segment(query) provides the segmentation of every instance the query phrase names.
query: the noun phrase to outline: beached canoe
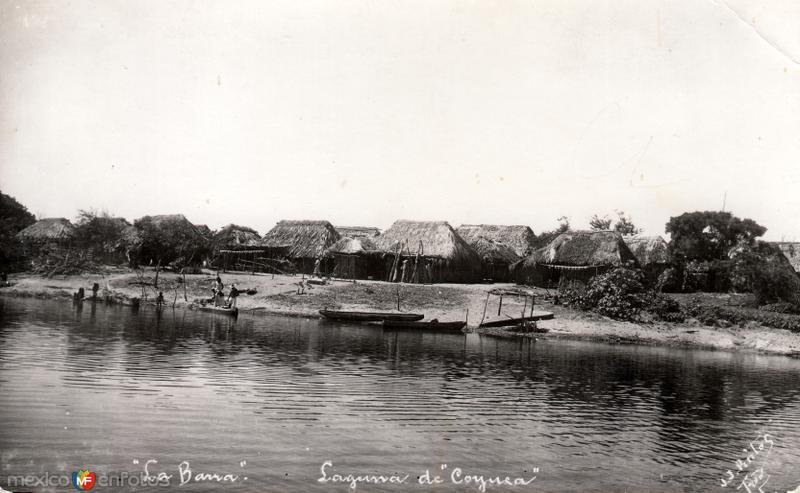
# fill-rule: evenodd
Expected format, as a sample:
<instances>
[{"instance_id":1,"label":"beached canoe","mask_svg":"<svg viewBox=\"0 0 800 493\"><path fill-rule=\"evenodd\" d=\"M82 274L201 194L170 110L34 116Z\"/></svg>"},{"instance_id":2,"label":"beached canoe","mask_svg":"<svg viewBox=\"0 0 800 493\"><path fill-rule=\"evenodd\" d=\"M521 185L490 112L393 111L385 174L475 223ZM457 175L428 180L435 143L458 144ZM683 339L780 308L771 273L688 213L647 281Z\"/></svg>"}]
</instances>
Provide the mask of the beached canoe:
<instances>
[{"instance_id":1,"label":"beached canoe","mask_svg":"<svg viewBox=\"0 0 800 493\"><path fill-rule=\"evenodd\" d=\"M202 311L214 313L236 317L238 316L238 308L234 307L230 308L226 307L219 307L211 305L194 305L195 308Z\"/></svg>"},{"instance_id":2,"label":"beached canoe","mask_svg":"<svg viewBox=\"0 0 800 493\"><path fill-rule=\"evenodd\" d=\"M552 312L540 311L534 311L532 316L513 318L500 319L482 323L479 327L504 327L508 326L521 325L525 323L541 320L549 320L554 318L554 314Z\"/></svg>"},{"instance_id":3,"label":"beached canoe","mask_svg":"<svg viewBox=\"0 0 800 493\"><path fill-rule=\"evenodd\" d=\"M440 322L436 320L428 321L398 321L386 320L382 322L384 328L397 329L441 331L450 332L461 332L466 325L466 321L446 322Z\"/></svg>"},{"instance_id":4,"label":"beached canoe","mask_svg":"<svg viewBox=\"0 0 800 493\"><path fill-rule=\"evenodd\" d=\"M392 321L418 321L425 317L423 314L405 313L379 312L340 311L338 310L323 310L319 310L320 314L327 319L339 321L362 322L377 322L389 320Z\"/></svg>"}]
</instances>

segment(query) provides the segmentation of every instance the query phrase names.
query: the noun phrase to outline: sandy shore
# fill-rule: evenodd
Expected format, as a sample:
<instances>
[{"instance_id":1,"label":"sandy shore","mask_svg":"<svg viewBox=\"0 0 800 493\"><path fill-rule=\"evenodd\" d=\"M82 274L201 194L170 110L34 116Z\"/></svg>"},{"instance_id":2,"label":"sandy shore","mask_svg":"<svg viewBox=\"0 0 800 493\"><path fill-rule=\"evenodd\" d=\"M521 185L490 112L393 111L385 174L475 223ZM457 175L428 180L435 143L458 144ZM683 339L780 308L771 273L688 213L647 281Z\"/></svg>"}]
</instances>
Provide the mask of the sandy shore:
<instances>
[{"instance_id":1,"label":"sandy shore","mask_svg":"<svg viewBox=\"0 0 800 493\"><path fill-rule=\"evenodd\" d=\"M371 281L353 282L334 280L324 285L306 285L300 290L301 277L262 274L221 273L226 288L234 282L240 290L255 289L257 294L239 296L239 312L274 314L289 316L319 317L318 310L324 308L396 311L399 297L400 311L424 313L426 320L435 318L441 321L467 320L469 327L475 328L481 321L488 289L511 285L402 285ZM575 338L618 343L652 344L750 351L796 356L800 356L800 334L762 326L755 323L727 328L707 327L693 321L680 324L662 323L640 324L625 322L550 304L546 291L537 289L536 309L554 312L556 319L538 322L540 327L549 329L549 333L528 336L551 338ZM0 295L71 299L74 292L82 286L90 296L93 283L99 283L101 296L109 295L117 303L129 303L132 298L140 298L146 303L152 303L158 292L151 286L141 287L141 282L151 283L156 274L148 270L142 279L128 270L112 269L105 273L46 278L21 274L10 276L11 287L0 288ZM186 276L185 290L177 274L161 272L158 281L167 305L186 306L197 300L210 297L215 275L211 273ZM523 305L515 299L505 298L499 316L497 297L490 297L485 320L520 316ZM511 337L526 337L501 330L479 329L486 334Z\"/></svg>"}]
</instances>

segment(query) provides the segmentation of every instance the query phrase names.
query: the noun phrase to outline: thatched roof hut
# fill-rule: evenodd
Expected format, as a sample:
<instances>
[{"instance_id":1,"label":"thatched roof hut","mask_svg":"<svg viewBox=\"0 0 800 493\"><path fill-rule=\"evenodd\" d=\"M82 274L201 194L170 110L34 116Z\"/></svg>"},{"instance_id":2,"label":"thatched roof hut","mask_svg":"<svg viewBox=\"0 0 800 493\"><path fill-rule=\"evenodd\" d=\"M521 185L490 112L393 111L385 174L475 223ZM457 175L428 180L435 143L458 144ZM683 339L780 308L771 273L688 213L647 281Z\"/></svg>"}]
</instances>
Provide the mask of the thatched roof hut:
<instances>
[{"instance_id":1,"label":"thatched roof hut","mask_svg":"<svg viewBox=\"0 0 800 493\"><path fill-rule=\"evenodd\" d=\"M336 231L341 237L360 238L374 238L380 234L380 229L376 227L350 226L335 226Z\"/></svg>"},{"instance_id":2,"label":"thatched roof hut","mask_svg":"<svg viewBox=\"0 0 800 493\"><path fill-rule=\"evenodd\" d=\"M311 272L316 259L323 257L327 249L341 238L329 221L321 220L282 220L263 236L262 245L272 248L286 247L286 254L289 259L295 262L297 268L303 272Z\"/></svg>"},{"instance_id":3,"label":"thatched roof hut","mask_svg":"<svg viewBox=\"0 0 800 493\"><path fill-rule=\"evenodd\" d=\"M52 243L67 242L73 238L75 233L75 228L69 220L64 218L46 218L40 220L17 233L16 237L24 242L31 243Z\"/></svg>"},{"instance_id":4,"label":"thatched roof hut","mask_svg":"<svg viewBox=\"0 0 800 493\"><path fill-rule=\"evenodd\" d=\"M635 257L627 246L619 233L612 231L568 231L558 236L548 245L536 251L527 259L539 264L568 267L589 267L618 266L631 262L636 262Z\"/></svg>"},{"instance_id":5,"label":"thatched roof hut","mask_svg":"<svg viewBox=\"0 0 800 493\"><path fill-rule=\"evenodd\" d=\"M508 245L488 239L482 236L475 236L468 242L480 257L482 262L482 276L485 281L506 282L510 280L510 266L520 260L520 256Z\"/></svg>"},{"instance_id":6,"label":"thatched roof hut","mask_svg":"<svg viewBox=\"0 0 800 493\"><path fill-rule=\"evenodd\" d=\"M484 237L477 237L468 242L482 260L486 262L499 263L510 265L520 260L520 258L511 247L505 244L493 241Z\"/></svg>"},{"instance_id":7,"label":"thatched roof hut","mask_svg":"<svg viewBox=\"0 0 800 493\"><path fill-rule=\"evenodd\" d=\"M353 279L385 279L387 270L391 268L391 260L386 252L380 251L373 239L365 237L343 237L334 244L327 250L326 255L333 261L329 264L330 270L330 275L334 277Z\"/></svg>"},{"instance_id":8,"label":"thatched roof hut","mask_svg":"<svg viewBox=\"0 0 800 493\"><path fill-rule=\"evenodd\" d=\"M327 253L331 254L350 255L357 255L367 253L380 253L380 250L372 239L365 237L343 237L336 242L332 246L328 248Z\"/></svg>"},{"instance_id":9,"label":"thatched roof hut","mask_svg":"<svg viewBox=\"0 0 800 493\"><path fill-rule=\"evenodd\" d=\"M530 283L538 285L560 285L565 281L583 282L614 267L631 264L638 265L635 257L619 233L612 231L568 231L555 238L552 242L513 266L518 282Z\"/></svg>"},{"instance_id":10,"label":"thatched roof hut","mask_svg":"<svg viewBox=\"0 0 800 493\"><path fill-rule=\"evenodd\" d=\"M526 257L534 251L535 237L533 230L530 227L522 225L495 225L481 224L479 225L462 225L456 230L458 234L474 247L478 238L483 238L492 242L508 246L515 253L518 258Z\"/></svg>"},{"instance_id":11,"label":"thatched roof hut","mask_svg":"<svg viewBox=\"0 0 800 493\"><path fill-rule=\"evenodd\" d=\"M641 266L643 267L655 264L667 265L671 262L671 258L667 242L660 236L629 235L622 238Z\"/></svg>"},{"instance_id":12,"label":"thatched roof hut","mask_svg":"<svg viewBox=\"0 0 800 493\"><path fill-rule=\"evenodd\" d=\"M260 246L261 242L261 238L257 231L251 228L234 224L229 224L213 235L214 245L218 248L232 249L249 248Z\"/></svg>"},{"instance_id":13,"label":"thatched roof hut","mask_svg":"<svg viewBox=\"0 0 800 493\"><path fill-rule=\"evenodd\" d=\"M800 242L773 242L773 244L777 246L785 257L786 257L796 272L800 272Z\"/></svg>"},{"instance_id":14,"label":"thatched roof hut","mask_svg":"<svg viewBox=\"0 0 800 493\"><path fill-rule=\"evenodd\" d=\"M480 258L473 248L445 221L417 221L399 220L374 240L378 248L396 256L427 259L426 272L431 282L474 282L480 277L481 262ZM398 272L397 266L394 266L394 274ZM419 280L425 276L418 276Z\"/></svg>"}]
</instances>

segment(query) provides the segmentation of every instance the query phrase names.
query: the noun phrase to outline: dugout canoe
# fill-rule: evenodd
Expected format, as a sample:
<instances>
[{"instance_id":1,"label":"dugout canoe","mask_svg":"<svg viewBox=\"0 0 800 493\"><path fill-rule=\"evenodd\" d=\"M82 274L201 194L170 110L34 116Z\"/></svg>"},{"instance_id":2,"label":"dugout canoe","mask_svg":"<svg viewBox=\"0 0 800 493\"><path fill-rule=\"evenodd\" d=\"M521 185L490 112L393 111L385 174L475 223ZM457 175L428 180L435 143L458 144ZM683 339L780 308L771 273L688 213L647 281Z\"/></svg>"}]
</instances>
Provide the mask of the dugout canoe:
<instances>
[{"instance_id":1,"label":"dugout canoe","mask_svg":"<svg viewBox=\"0 0 800 493\"><path fill-rule=\"evenodd\" d=\"M318 310L322 316L330 320L354 322L370 322L393 321L417 321L424 318L424 314L406 313L380 312L341 311L339 310L324 310Z\"/></svg>"},{"instance_id":2,"label":"dugout canoe","mask_svg":"<svg viewBox=\"0 0 800 493\"><path fill-rule=\"evenodd\" d=\"M211 305L194 305L195 308L202 311L220 314L234 317L238 317L238 308L234 307L219 307Z\"/></svg>"}]
</instances>

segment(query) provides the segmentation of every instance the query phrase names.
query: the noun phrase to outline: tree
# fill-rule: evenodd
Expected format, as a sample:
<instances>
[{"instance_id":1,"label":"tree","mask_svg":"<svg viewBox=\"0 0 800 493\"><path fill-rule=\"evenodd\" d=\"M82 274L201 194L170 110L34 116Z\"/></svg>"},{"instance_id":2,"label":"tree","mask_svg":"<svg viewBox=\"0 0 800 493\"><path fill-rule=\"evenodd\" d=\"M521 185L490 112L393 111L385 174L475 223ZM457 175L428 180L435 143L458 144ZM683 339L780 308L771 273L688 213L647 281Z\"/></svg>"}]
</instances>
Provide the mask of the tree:
<instances>
[{"instance_id":1,"label":"tree","mask_svg":"<svg viewBox=\"0 0 800 493\"><path fill-rule=\"evenodd\" d=\"M592 230L599 231L613 230L623 235L632 235L640 233L641 229L636 227L633 223L630 217L626 215L623 211L615 211L617 215L617 220L612 229L612 224L613 220L607 215L601 217L597 214L593 215L589 222L590 227Z\"/></svg>"},{"instance_id":2,"label":"tree","mask_svg":"<svg viewBox=\"0 0 800 493\"><path fill-rule=\"evenodd\" d=\"M19 203L15 198L0 192L0 270L10 269L17 262L22 259L21 245L16 237L17 233L36 222L34 215L29 212L26 207Z\"/></svg>"},{"instance_id":3,"label":"tree","mask_svg":"<svg viewBox=\"0 0 800 493\"><path fill-rule=\"evenodd\" d=\"M616 223L614 226L614 230L623 235L634 235L640 233L641 229L635 226L632 221L630 217L626 215L623 211L616 211L618 218Z\"/></svg>"},{"instance_id":4,"label":"tree","mask_svg":"<svg viewBox=\"0 0 800 493\"><path fill-rule=\"evenodd\" d=\"M672 217L666 225L666 232L671 235L670 250L675 259L682 261L714 261L726 259L731 249L735 246L752 246L757 238L763 235L767 229L750 219L741 219L728 212L716 211L695 211Z\"/></svg>"},{"instance_id":5,"label":"tree","mask_svg":"<svg viewBox=\"0 0 800 493\"><path fill-rule=\"evenodd\" d=\"M541 233L534 239L534 248L540 248L548 244L559 235L570 230L570 224L568 216L561 216L556 220L560 223L555 229Z\"/></svg>"},{"instance_id":6,"label":"tree","mask_svg":"<svg viewBox=\"0 0 800 493\"><path fill-rule=\"evenodd\" d=\"M607 216L601 218L596 214L590 219L589 224L591 229L597 231L602 231L611 229L612 219Z\"/></svg>"}]
</instances>

